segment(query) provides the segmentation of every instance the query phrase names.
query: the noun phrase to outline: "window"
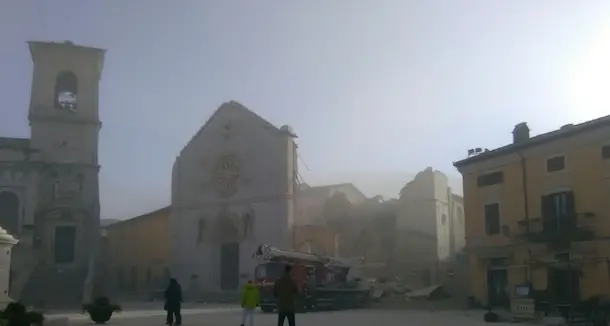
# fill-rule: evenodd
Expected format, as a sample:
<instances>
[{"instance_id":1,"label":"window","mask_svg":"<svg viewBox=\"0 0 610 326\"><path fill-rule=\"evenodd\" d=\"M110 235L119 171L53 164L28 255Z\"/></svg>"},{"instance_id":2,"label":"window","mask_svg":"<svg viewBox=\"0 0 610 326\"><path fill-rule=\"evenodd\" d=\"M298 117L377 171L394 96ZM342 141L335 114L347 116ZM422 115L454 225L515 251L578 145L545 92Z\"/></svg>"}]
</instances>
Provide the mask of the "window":
<instances>
[{"instance_id":1,"label":"window","mask_svg":"<svg viewBox=\"0 0 610 326\"><path fill-rule=\"evenodd\" d=\"M610 159L610 145L607 145L602 147L602 152L601 150L602 158L605 159Z\"/></svg>"},{"instance_id":2,"label":"window","mask_svg":"<svg viewBox=\"0 0 610 326\"><path fill-rule=\"evenodd\" d=\"M554 172L561 171L565 169L565 156L558 156L547 159L546 164L546 168L547 172Z\"/></svg>"},{"instance_id":3,"label":"window","mask_svg":"<svg viewBox=\"0 0 610 326\"><path fill-rule=\"evenodd\" d=\"M573 215L575 214L574 196L573 192L569 191L564 192L560 192L547 195L542 197L541 203L542 205L542 217L545 219L553 219L565 217Z\"/></svg>"},{"instance_id":4,"label":"window","mask_svg":"<svg viewBox=\"0 0 610 326\"><path fill-rule=\"evenodd\" d=\"M485 205L485 224L486 234L493 235L500 234L500 212L498 203L491 204Z\"/></svg>"},{"instance_id":5,"label":"window","mask_svg":"<svg viewBox=\"0 0 610 326\"><path fill-rule=\"evenodd\" d=\"M499 171L498 172L488 173L489 174L480 175L477 180L478 187L483 187L503 183L503 172Z\"/></svg>"}]
</instances>

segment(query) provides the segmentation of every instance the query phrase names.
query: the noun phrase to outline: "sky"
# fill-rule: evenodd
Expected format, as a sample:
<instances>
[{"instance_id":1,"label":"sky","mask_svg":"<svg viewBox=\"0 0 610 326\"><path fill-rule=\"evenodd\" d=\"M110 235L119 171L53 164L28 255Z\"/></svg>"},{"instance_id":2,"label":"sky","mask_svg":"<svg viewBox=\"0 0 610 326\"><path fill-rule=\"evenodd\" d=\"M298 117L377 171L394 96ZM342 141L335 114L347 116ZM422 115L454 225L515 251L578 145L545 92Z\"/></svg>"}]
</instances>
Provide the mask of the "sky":
<instances>
[{"instance_id":1,"label":"sky","mask_svg":"<svg viewBox=\"0 0 610 326\"><path fill-rule=\"evenodd\" d=\"M247 0L107 0L103 1L63 0L0 0L0 78L0 137L28 137L27 109L29 101L32 66L26 40L60 41L70 40L77 44L107 49L100 90L100 116L103 123L100 138L100 177L102 218L128 218L169 204L171 167L178 152L221 103L234 99L278 126L289 123L298 135L301 175L307 184L321 184L352 181L367 194L394 197L415 173L430 166L449 174L456 189L460 187L459 174L451 164L465 157L470 147L496 148L510 142L513 125L526 121L535 135L569 124L587 120L610 113L610 0L524 0L319 0L297 1Z\"/></svg>"}]
</instances>

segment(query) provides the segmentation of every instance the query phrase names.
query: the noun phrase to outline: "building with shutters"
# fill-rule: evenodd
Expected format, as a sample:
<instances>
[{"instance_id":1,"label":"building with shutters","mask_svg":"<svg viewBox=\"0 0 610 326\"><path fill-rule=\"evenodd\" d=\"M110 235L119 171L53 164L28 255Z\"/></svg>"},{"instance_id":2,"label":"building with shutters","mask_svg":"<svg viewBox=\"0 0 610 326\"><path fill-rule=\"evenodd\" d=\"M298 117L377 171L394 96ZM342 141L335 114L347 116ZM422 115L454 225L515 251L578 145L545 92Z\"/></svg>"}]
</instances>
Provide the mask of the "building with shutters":
<instances>
[{"instance_id":1,"label":"building with shutters","mask_svg":"<svg viewBox=\"0 0 610 326\"><path fill-rule=\"evenodd\" d=\"M530 283L537 299L566 304L596 296L610 294L610 240L610 129L610 115L579 124L566 125L557 130L531 137L526 122L514 126L512 143L493 150L471 150L468 157L454 164L463 177L466 244L469 262L471 295L480 303L495 306L506 305L515 285Z\"/></svg>"}]
</instances>

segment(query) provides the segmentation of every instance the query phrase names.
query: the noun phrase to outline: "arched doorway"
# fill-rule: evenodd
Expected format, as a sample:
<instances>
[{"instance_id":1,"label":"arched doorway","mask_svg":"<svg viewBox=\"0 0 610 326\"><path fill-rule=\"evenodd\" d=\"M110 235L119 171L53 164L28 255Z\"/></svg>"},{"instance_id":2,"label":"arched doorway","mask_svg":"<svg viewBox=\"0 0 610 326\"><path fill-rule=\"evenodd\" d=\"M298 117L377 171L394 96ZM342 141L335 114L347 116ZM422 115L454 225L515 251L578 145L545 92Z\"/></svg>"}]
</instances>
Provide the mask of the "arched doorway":
<instances>
[{"instance_id":1,"label":"arched doorway","mask_svg":"<svg viewBox=\"0 0 610 326\"><path fill-rule=\"evenodd\" d=\"M240 254L239 233L237 229L233 224L230 219L226 217L220 217L218 232L222 240L220 250L220 270L221 276L220 278L222 290L235 290L239 287Z\"/></svg>"},{"instance_id":2,"label":"arched doorway","mask_svg":"<svg viewBox=\"0 0 610 326\"><path fill-rule=\"evenodd\" d=\"M19 232L20 211L20 207L19 198L14 192L8 191L0 192L0 225L11 234L15 234Z\"/></svg>"}]
</instances>

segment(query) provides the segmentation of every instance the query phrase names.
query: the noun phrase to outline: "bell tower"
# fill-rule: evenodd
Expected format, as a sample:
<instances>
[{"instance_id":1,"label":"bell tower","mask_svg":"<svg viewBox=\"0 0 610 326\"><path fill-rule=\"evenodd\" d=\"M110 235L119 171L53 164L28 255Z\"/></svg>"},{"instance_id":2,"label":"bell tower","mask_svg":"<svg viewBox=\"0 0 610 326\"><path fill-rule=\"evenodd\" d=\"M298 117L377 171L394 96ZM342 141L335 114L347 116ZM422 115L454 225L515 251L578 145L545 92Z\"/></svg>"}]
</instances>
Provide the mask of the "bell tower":
<instances>
[{"instance_id":1,"label":"bell tower","mask_svg":"<svg viewBox=\"0 0 610 326\"><path fill-rule=\"evenodd\" d=\"M99 189L98 140L101 127L98 108L99 87L104 59L105 50L75 45L71 42L67 41L62 43L48 42L28 42L34 67L31 90L31 96L28 116L31 130L31 147L37 150L40 163L38 181L36 214L34 220L36 241L41 249L42 258L46 264L65 267L78 266L86 266L89 260L96 252L99 235Z\"/></svg>"}]
</instances>

